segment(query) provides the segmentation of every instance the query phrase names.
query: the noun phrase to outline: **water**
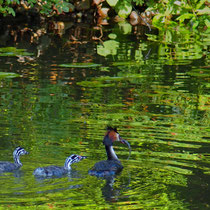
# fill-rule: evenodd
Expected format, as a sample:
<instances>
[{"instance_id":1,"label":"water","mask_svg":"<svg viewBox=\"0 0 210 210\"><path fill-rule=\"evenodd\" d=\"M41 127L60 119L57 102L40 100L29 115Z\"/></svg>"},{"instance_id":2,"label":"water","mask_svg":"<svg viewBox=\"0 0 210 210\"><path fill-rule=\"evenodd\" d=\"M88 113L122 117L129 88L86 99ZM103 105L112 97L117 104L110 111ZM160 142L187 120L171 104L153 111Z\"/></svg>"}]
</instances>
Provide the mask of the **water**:
<instances>
[{"instance_id":1,"label":"water","mask_svg":"<svg viewBox=\"0 0 210 210\"><path fill-rule=\"evenodd\" d=\"M1 72L13 72L21 76L0 74L0 160L12 160L12 153L15 147L20 145L31 153L20 158L24 166L17 173L6 173L0 175L0 203L2 209L34 208L47 209L52 208L103 209L209 209L210 146L209 141L209 101L208 38L207 33L194 34L186 36L181 33L171 34L171 38L149 35L149 40L125 34L120 36L120 27L116 26L112 29L108 28L107 33L118 33L118 39L105 41L103 47L99 41L69 42L69 30L59 38L50 33L42 36L37 45L29 45L23 38L16 43L18 48L25 49L24 53L16 50L13 56L8 56L14 49L2 49L0 60ZM97 161L107 159L102 141L107 125L117 126L120 135L130 143L132 148L131 158L127 160L129 152L125 145L115 143L115 150L124 166L122 173L116 177L105 180L88 175L88 171ZM51 165L63 165L66 157L73 153L89 157L73 165L73 170L70 176L52 179L35 179L32 174L36 167ZM76 63L78 67L68 67L71 63ZM89 66L84 66L80 63L89 63ZM66 67L58 66L65 63Z\"/></svg>"}]
</instances>

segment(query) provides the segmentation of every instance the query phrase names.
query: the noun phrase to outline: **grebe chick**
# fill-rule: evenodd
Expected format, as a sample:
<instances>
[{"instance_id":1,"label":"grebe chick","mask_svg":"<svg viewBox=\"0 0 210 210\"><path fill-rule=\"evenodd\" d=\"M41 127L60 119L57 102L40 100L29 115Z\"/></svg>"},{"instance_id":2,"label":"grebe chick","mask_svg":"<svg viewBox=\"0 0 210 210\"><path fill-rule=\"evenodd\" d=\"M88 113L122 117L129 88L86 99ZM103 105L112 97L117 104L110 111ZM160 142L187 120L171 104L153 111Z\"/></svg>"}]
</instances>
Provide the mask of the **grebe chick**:
<instances>
[{"instance_id":1,"label":"grebe chick","mask_svg":"<svg viewBox=\"0 0 210 210\"><path fill-rule=\"evenodd\" d=\"M79 162L81 160L86 158L86 156L81 156L73 154L67 158L65 162L64 167L58 166L54 166L40 167L35 169L33 173L34 176L39 177L60 177L66 174L71 171L71 164L74 163Z\"/></svg>"},{"instance_id":2,"label":"grebe chick","mask_svg":"<svg viewBox=\"0 0 210 210\"><path fill-rule=\"evenodd\" d=\"M104 137L103 142L103 143L105 146L106 151L107 155L107 160L101 161L96 163L91 170L88 171L89 174L92 175L100 177L108 176L112 176L120 172L123 168L123 167L115 152L113 148L113 142L115 141L119 141L124 144L127 144L130 150L130 145L126 140L122 139L117 131L118 130L111 127L107 127L107 132Z\"/></svg>"},{"instance_id":3,"label":"grebe chick","mask_svg":"<svg viewBox=\"0 0 210 210\"><path fill-rule=\"evenodd\" d=\"M0 161L0 173L6 172L10 172L14 171L18 169L22 166L22 163L20 161L20 156L23 155L28 154L28 152L22 148L21 147L17 147L14 151L13 153L14 163L13 163L6 161Z\"/></svg>"}]
</instances>

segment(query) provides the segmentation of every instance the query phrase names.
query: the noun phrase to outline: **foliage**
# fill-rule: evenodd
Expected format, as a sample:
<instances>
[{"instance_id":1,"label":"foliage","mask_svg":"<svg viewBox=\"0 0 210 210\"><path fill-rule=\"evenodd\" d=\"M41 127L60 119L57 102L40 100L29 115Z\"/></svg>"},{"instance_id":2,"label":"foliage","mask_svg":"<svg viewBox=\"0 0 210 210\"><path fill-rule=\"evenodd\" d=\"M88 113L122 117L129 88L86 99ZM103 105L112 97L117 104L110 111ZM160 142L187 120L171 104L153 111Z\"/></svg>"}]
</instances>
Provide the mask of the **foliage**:
<instances>
[{"instance_id":1,"label":"foliage","mask_svg":"<svg viewBox=\"0 0 210 210\"><path fill-rule=\"evenodd\" d=\"M66 1L56 0L49 0L47 1L41 5L41 11L39 11L43 14L49 15L50 14L54 11L52 10L56 10L58 14L63 12L67 12L68 13L70 11L74 10L74 6L70 3Z\"/></svg>"},{"instance_id":2,"label":"foliage","mask_svg":"<svg viewBox=\"0 0 210 210\"><path fill-rule=\"evenodd\" d=\"M16 13L15 12L14 6L18 5L21 6L22 2L18 0L9 0L3 1L5 0L0 0L0 13L1 13L5 16L9 14L10 14L14 16L15 16ZM36 3L38 1L34 0L26 0L28 1L24 1L28 7L33 7Z\"/></svg>"},{"instance_id":3,"label":"foliage","mask_svg":"<svg viewBox=\"0 0 210 210\"><path fill-rule=\"evenodd\" d=\"M33 8L34 6L38 7L41 14L49 15L53 15L53 12L56 11L57 13L68 12L74 10L74 6L67 0L68 1L58 0L49 0L45 1L27 0L23 1L15 0L5 0L7 1L0 0L0 13L1 13L5 16L10 14L14 16L16 15L15 7L17 6L22 7L27 10Z\"/></svg>"},{"instance_id":4,"label":"foliage","mask_svg":"<svg viewBox=\"0 0 210 210\"><path fill-rule=\"evenodd\" d=\"M162 0L158 1L134 0L107 0L101 3L103 7L103 4L107 4L114 9L117 14L122 18L127 18L131 14L132 10L137 10L134 8L142 9L143 4L147 12L152 12L156 14L152 19L152 25L161 30L163 30L177 26L185 26L186 24L191 28L195 29L195 28L204 26L209 27L210 23L208 15L210 14L210 10L208 6L208 2L205 0L194 0L190 1L186 0ZM15 0L5 0L7 1L0 0L0 12L4 15L10 14L15 16L15 7L20 6L24 7L25 9L29 9L35 6L38 7L41 14L50 15L59 14L63 12L67 13L73 11L74 9L73 1L69 0L49 0L45 1L27 0L23 1Z\"/></svg>"},{"instance_id":5,"label":"foliage","mask_svg":"<svg viewBox=\"0 0 210 210\"><path fill-rule=\"evenodd\" d=\"M164 30L164 28L172 27L177 26L181 26L187 24L194 29L200 26L205 26L209 27L210 23L208 15L210 14L210 10L205 0L195 0L191 1L183 0L184 1L168 0L153 1L133 0L107 0L107 3L112 7L113 7L116 12L119 16L123 18L127 18L130 14L133 9L133 5L141 6L145 3L147 7L146 11L152 12L157 14L153 18L152 22L153 26L154 26L160 30Z\"/></svg>"},{"instance_id":6,"label":"foliage","mask_svg":"<svg viewBox=\"0 0 210 210\"><path fill-rule=\"evenodd\" d=\"M1 13L6 16L8 14L13 14L11 15L15 16L15 12L13 8L11 6L11 1L8 1L0 0L0 13ZM14 3L16 3L20 4L19 0L14 0Z\"/></svg>"},{"instance_id":7,"label":"foliage","mask_svg":"<svg viewBox=\"0 0 210 210\"><path fill-rule=\"evenodd\" d=\"M127 18L130 14L132 10L132 6L133 2L132 0L106 0L109 5L114 8L114 9L119 16L123 18ZM135 0L137 1L133 1L140 5L144 2L141 0Z\"/></svg>"},{"instance_id":8,"label":"foliage","mask_svg":"<svg viewBox=\"0 0 210 210\"><path fill-rule=\"evenodd\" d=\"M210 10L208 6L206 4L206 0L198 0L186 1L188 0L180 1L170 0L164 1L166 0L162 0L155 4L154 3L149 5L151 6L146 10L149 11L158 11L156 15L154 17L152 22L154 26L161 30L165 28L172 27L179 25L180 26L188 24L190 27L194 29L198 27L199 26L209 26L209 22L208 15L210 14Z\"/></svg>"}]
</instances>

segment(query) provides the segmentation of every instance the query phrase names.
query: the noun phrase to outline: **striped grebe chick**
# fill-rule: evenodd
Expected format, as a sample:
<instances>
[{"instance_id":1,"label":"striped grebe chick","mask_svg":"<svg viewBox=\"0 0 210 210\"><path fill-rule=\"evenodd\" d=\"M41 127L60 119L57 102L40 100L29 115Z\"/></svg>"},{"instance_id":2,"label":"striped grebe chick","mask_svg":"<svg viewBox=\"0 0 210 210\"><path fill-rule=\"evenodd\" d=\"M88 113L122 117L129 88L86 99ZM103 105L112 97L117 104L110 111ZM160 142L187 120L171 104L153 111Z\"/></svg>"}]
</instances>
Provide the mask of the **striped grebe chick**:
<instances>
[{"instance_id":1,"label":"striped grebe chick","mask_svg":"<svg viewBox=\"0 0 210 210\"><path fill-rule=\"evenodd\" d=\"M14 171L18 169L22 166L22 163L20 161L20 156L23 155L28 154L28 152L22 148L21 147L17 147L14 151L13 153L14 163L13 163L6 161L0 161L0 173L6 172L10 172Z\"/></svg>"},{"instance_id":2,"label":"striped grebe chick","mask_svg":"<svg viewBox=\"0 0 210 210\"><path fill-rule=\"evenodd\" d=\"M73 154L67 158L63 167L59 166L53 166L55 165L44 167L40 167L35 169L33 173L34 176L39 177L60 177L66 174L71 171L71 164L76 163L86 158L86 156L82 156Z\"/></svg>"},{"instance_id":3,"label":"striped grebe chick","mask_svg":"<svg viewBox=\"0 0 210 210\"><path fill-rule=\"evenodd\" d=\"M107 155L107 160L101 161L96 163L91 170L88 171L89 174L92 175L100 177L108 176L112 176L120 172L123 168L123 167L115 152L113 148L113 142L118 141L119 141L124 144L128 145L128 146L130 150L130 144L125 140L121 138L116 128L109 127L107 128L107 132L105 135L103 141L104 146L105 144L105 148Z\"/></svg>"}]
</instances>

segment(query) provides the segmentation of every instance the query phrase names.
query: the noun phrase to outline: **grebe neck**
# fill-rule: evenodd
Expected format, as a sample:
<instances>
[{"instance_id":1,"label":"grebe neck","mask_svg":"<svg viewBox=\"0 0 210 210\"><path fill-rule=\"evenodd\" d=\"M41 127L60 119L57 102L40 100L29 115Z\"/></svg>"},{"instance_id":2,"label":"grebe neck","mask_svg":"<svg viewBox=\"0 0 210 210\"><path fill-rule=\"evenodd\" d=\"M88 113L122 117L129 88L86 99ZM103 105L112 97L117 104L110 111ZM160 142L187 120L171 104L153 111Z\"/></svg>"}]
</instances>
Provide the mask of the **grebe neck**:
<instances>
[{"instance_id":1,"label":"grebe neck","mask_svg":"<svg viewBox=\"0 0 210 210\"><path fill-rule=\"evenodd\" d=\"M113 148L113 146L105 146L106 151L108 160L119 160Z\"/></svg>"},{"instance_id":2,"label":"grebe neck","mask_svg":"<svg viewBox=\"0 0 210 210\"><path fill-rule=\"evenodd\" d=\"M71 170L71 165L72 164L71 160L72 162L71 158L67 157L64 165L64 169L68 171Z\"/></svg>"},{"instance_id":3,"label":"grebe neck","mask_svg":"<svg viewBox=\"0 0 210 210\"><path fill-rule=\"evenodd\" d=\"M15 165L20 166L22 166L22 163L20 161L20 157L19 153L17 153L13 156Z\"/></svg>"}]
</instances>

